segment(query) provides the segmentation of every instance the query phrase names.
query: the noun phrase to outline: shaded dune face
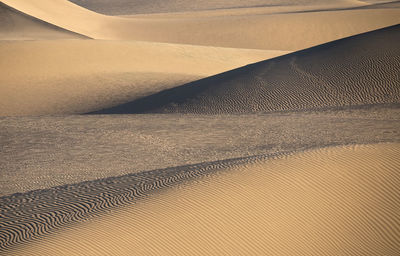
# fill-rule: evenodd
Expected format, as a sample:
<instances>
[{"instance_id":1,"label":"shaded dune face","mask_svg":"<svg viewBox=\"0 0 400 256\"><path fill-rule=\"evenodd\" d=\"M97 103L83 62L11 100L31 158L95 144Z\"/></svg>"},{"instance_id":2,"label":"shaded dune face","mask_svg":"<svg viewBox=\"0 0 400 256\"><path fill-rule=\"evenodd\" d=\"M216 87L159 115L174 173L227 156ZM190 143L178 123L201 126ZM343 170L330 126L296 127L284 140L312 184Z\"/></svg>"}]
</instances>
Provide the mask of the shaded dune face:
<instances>
[{"instance_id":1,"label":"shaded dune face","mask_svg":"<svg viewBox=\"0 0 400 256\"><path fill-rule=\"evenodd\" d=\"M53 231L72 223L82 221L99 215L118 206L123 206L144 198L155 192L203 175L233 166L265 159L277 157L288 153L283 152L269 155L225 160L192 165L189 165L137 173L91 181L65 185L42 190L38 190L25 193L18 193L0 198L0 202L2 206L2 222L0 228L0 252L27 241L36 239Z\"/></svg>"},{"instance_id":2,"label":"shaded dune face","mask_svg":"<svg viewBox=\"0 0 400 256\"><path fill-rule=\"evenodd\" d=\"M143 15L139 17L124 17L108 16L96 13L65 0L1 0L6 4L20 11L52 24L87 36L91 38L105 40L132 40L222 47L292 51L299 50L349 36L397 24L400 22L399 10L393 9L348 10L344 9L311 7L315 9L306 11L299 5L294 13L281 10L271 12L268 7L264 8L243 9L212 10L204 14L195 11L183 17L178 13L166 18L155 15Z\"/></svg>"},{"instance_id":3,"label":"shaded dune face","mask_svg":"<svg viewBox=\"0 0 400 256\"><path fill-rule=\"evenodd\" d=\"M281 255L400 255L400 1L372 0L52 0L0 0L0 255Z\"/></svg>"},{"instance_id":4,"label":"shaded dune face","mask_svg":"<svg viewBox=\"0 0 400 256\"><path fill-rule=\"evenodd\" d=\"M199 0L184 1L180 0L153 0L149 1L141 0L137 1L125 0L69 0L69 1L81 6L100 13L111 15L121 15L141 13L154 13L177 12L209 10L222 9L248 8L255 7L270 7L277 6L300 5L325 4L331 4L332 2L328 0L249 0L245 1L237 0L230 1L222 0L215 1ZM354 5L361 4L361 2L348 0L336 0L334 4L338 4Z\"/></svg>"},{"instance_id":5,"label":"shaded dune face","mask_svg":"<svg viewBox=\"0 0 400 256\"><path fill-rule=\"evenodd\" d=\"M353 255L396 255L400 246L400 219L398 213L400 206L400 194L398 189L400 178L399 144L377 144L373 145L339 147L315 150L288 156L278 156L274 159L261 159L223 164L217 163L203 169L202 177L184 182L152 195L145 200L85 223L78 223L53 236L7 251L9 255L130 255L134 252L143 255ZM68 204L84 212L125 200L128 196L139 197L143 191L134 189L118 197L108 197L114 192L99 197L97 205L89 203L92 193L103 187L117 187L118 182L114 183L110 181L86 186L87 197L79 204L74 204L74 200L56 203L51 198L58 198L49 191L28 204L45 203L31 209L35 213L47 208L52 210L51 214L31 220L24 218L26 209L14 209L20 214L11 225L15 225L13 231L14 241L26 234L21 224L41 227L41 231L65 218L61 217ZM153 180L147 181L141 182L145 188L163 187L176 178ZM68 195L73 198L74 189L66 189L59 200ZM208 173L207 170L221 171Z\"/></svg>"},{"instance_id":6,"label":"shaded dune face","mask_svg":"<svg viewBox=\"0 0 400 256\"><path fill-rule=\"evenodd\" d=\"M64 29L35 18L18 11L0 2L0 40L26 40L49 39L75 39L79 38L82 39L87 37Z\"/></svg>"},{"instance_id":7,"label":"shaded dune face","mask_svg":"<svg viewBox=\"0 0 400 256\"><path fill-rule=\"evenodd\" d=\"M185 45L145 42L86 40L37 40L39 41L0 42L0 69L3 73L0 77L0 116L59 114L83 113L113 106L144 97L166 89L175 87L251 63L285 54L287 52L208 47Z\"/></svg>"},{"instance_id":8,"label":"shaded dune face","mask_svg":"<svg viewBox=\"0 0 400 256\"><path fill-rule=\"evenodd\" d=\"M207 114L240 113L318 109L342 107L350 107L375 104L400 104L400 78L397 72L400 68L400 49L398 45L400 38L400 24L391 27L343 39L266 61L250 65L155 94L132 102L97 112L95 113L144 113L148 112L165 113L202 113Z\"/></svg>"}]
</instances>

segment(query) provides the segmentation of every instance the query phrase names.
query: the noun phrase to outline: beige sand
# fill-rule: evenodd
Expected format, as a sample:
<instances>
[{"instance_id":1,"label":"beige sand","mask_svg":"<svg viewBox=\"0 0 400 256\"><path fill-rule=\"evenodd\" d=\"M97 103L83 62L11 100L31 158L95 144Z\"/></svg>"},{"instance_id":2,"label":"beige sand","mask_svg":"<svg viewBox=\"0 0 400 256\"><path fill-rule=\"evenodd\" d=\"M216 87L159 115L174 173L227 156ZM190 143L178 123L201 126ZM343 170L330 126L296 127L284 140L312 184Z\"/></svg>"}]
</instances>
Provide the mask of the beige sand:
<instances>
[{"instance_id":1,"label":"beige sand","mask_svg":"<svg viewBox=\"0 0 400 256\"><path fill-rule=\"evenodd\" d=\"M0 196L0 223L0 254L13 255L304 255L397 255L400 247L400 179L399 108L400 98L399 26L320 46L239 69L234 68L345 37L400 23L399 2L344 0L215 0L157 0L145 1L138 7L126 4L140 1L114 0L114 8L104 5L108 0L73 0L105 14L128 14L124 16L109 16L91 11L65 0L0 0L0 116L34 115L30 117L0 117ZM166 115L115 115L99 116L79 115L41 116L36 115L80 113L97 110L136 100L147 95L139 109L123 109L122 113L151 112L179 112ZM356 145L322 149L266 160L266 154L335 145ZM173 90L173 95L157 92L208 76L212 77ZM75 38L78 34L95 40L52 40ZM225 115L181 115L182 112ZM261 111L281 111L285 113L253 114ZM360 109L352 109L352 105L369 105ZM339 106L345 110L320 110ZM389 144L357 145L380 142L393 142ZM319 111L289 112L310 109Z\"/></svg>"},{"instance_id":2,"label":"beige sand","mask_svg":"<svg viewBox=\"0 0 400 256\"><path fill-rule=\"evenodd\" d=\"M190 44L207 45L227 47L265 49L272 50L297 50L309 47L333 40L399 23L400 21L400 9L377 9L303 12L297 13L269 14L252 13L246 9L235 15L226 15L224 10L219 14L214 14L210 17L198 16L193 14L185 18L171 18L167 19L153 18L127 18L107 16L95 13L64 0L3 0L4 3L34 17L66 29L97 39L126 40L135 40Z\"/></svg>"},{"instance_id":3,"label":"beige sand","mask_svg":"<svg viewBox=\"0 0 400 256\"><path fill-rule=\"evenodd\" d=\"M400 38L400 25L386 28L350 37L276 58L257 63L175 88L135 101L101 111L99 113L190 113L213 114L240 113L310 110L343 107L353 107L377 104L400 104L400 78L396 70L400 70L400 49L398 45Z\"/></svg>"},{"instance_id":4,"label":"beige sand","mask_svg":"<svg viewBox=\"0 0 400 256\"><path fill-rule=\"evenodd\" d=\"M0 2L0 40L26 40L49 39L56 39L79 38L85 38L85 37L72 32L67 31L63 29L24 14Z\"/></svg>"},{"instance_id":5,"label":"beige sand","mask_svg":"<svg viewBox=\"0 0 400 256\"><path fill-rule=\"evenodd\" d=\"M291 8L299 6L304 9L324 5L331 8L361 6L365 6L366 2L355 0L337 0L333 1L329 0L249 0L245 1L239 0L216 0L212 1L204 0L185 1L177 0L156 0L144 1L114 0L112 3L107 0L68 0L88 9L98 12L110 15L154 13L163 13L197 11L195 12L210 10L220 10L222 9L231 10L247 8L252 8L256 9L264 7L271 8Z\"/></svg>"},{"instance_id":6,"label":"beige sand","mask_svg":"<svg viewBox=\"0 0 400 256\"><path fill-rule=\"evenodd\" d=\"M8 255L130 255L134 254L145 255L299 255L396 255L400 244L400 219L398 214L400 195L398 188L400 180L400 144L376 144L365 146L351 146L316 150L254 164L232 167L223 172L170 188L146 201L142 201L91 221L71 226L69 228L34 243L24 245L13 251L9 251Z\"/></svg>"},{"instance_id":7,"label":"beige sand","mask_svg":"<svg viewBox=\"0 0 400 256\"><path fill-rule=\"evenodd\" d=\"M400 142L400 108L373 108L341 111L306 112L241 115L182 115L178 114L114 115L78 115L18 117L0 117L0 141L3 148L0 152L0 196L40 189L47 189L52 187L158 169L257 155L268 154L285 151L295 151L331 145L340 145L364 143Z\"/></svg>"},{"instance_id":8,"label":"beige sand","mask_svg":"<svg viewBox=\"0 0 400 256\"><path fill-rule=\"evenodd\" d=\"M0 115L32 115L76 113L81 113L108 107L169 88L245 65L287 53L282 51L274 51L235 49L154 43L81 40L60 40L54 41L0 42L0 68L1 72L0 81Z\"/></svg>"}]
</instances>

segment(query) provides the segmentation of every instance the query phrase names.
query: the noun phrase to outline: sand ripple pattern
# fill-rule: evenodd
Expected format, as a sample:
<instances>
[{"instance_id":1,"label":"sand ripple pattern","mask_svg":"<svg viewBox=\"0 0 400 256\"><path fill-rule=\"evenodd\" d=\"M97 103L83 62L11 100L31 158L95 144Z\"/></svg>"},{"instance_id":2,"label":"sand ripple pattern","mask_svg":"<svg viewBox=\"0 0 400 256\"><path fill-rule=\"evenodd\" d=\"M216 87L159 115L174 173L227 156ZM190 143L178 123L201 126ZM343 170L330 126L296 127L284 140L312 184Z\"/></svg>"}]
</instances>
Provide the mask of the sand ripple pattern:
<instances>
[{"instance_id":1,"label":"sand ripple pattern","mask_svg":"<svg viewBox=\"0 0 400 256\"><path fill-rule=\"evenodd\" d=\"M153 195L144 201L124 207L84 223L77 223L39 241L26 244L9 251L9 255L66 255L70 256L93 255L275 255L399 255L400 243L400 171L400 144L386 144L356 145L316 149L264 161L260 158L247 161L239 161L228 164L216 163L211 169L221 165L229 168L213 172L203 171L205 175L179 184Z\"/></svg>"},{"instance_id":2,"label":"sand ripple pattern","mask_svg":"<svg viewBox=\"0 0 400 256\"><path fill-rule=\"evenodd\" d=\"M163 169L144 172L69 185L61 186L43 190L38 190L26 193L18 193L0 198L0 252L22 242L40 237L55 229L70 223L84 220L97 215L106 210L132 202L144 197L153 191L173 185L186 180L235 165L252 162L262 159L275 157L288 154L288 152L281 152L275 154L234 159Z\"/></svg>"},{"instance_id":3,"label":"sand ripple pattern","mask_svg":"<svg viewBox=\"0 0 400 256\"><path fill-rule=\"evenodd\" d=\"M212 114L266 112L276 111L324 109L350 107L368 106L375 104L400 104L400 48L398 44L400 40L400 25L390 27L362 34L332 42L294 53L250 65L155 94L117 107L96 112L97 113L145 113L149 112L164 113L176 112L181 113L195 113Z\"/></svg>"}]
</instances>

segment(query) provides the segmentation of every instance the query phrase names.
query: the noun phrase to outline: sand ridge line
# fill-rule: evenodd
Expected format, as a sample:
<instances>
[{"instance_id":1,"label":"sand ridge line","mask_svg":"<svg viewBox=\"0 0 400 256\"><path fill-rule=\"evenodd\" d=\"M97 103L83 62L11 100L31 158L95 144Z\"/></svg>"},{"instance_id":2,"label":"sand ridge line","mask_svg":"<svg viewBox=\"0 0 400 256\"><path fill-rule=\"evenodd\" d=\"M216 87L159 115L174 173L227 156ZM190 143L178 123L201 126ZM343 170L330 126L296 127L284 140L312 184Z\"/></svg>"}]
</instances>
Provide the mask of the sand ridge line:
<instances>
[{"instance_id":1,"label":"sand ridge line","mask_svg":"<svg viewBox=\"0 0 400 256\"><path fill-rule=\"evenodd\" d=\"M72 223L87 220L113 208L132 203L147 196L152 192L178 184L183 181L206 175L211 172L226 169L230 166L259 161L263 159L271 159L291 154L293 152L281 152L273 154L224 160L207 163L169 168L130 174L122 176L90 181L23 193L17 193L12 195L0 197L1 212L0 233L0 251L7 252L10 248L27 241L38 239L62 227L67 226Z\"/></svg>"},{"instance_id":2,"label":"sand ridge line","mask_svg":"<svg viewBox=\"0 0 400 256\"><path fill-rule=\"evenodd\" d=\"M2 57L0 61L0 84L0 115L33 115L82 113L116 105L152 94L165 89L177 86L254 62L278 56L288 52L276 51L237 49L145 42L85 40L42 40L40 41L0 42L0 53Z\"/></svg>"},{"instance_id":3,"label":"sand ridge line","mask_svg":"<svg viewBox=\"0 0 400 256\"><path fill-rule=\"evenodd\" d=\"M69 31L36 18L28 15L4 4L5 3L0 2L0 21L1 25L0 30L0 40L20 40L57 39L88 39L88 37Z\"/></svg>"},{"instance_id":4,"label":"sand ridge line","mask_svg":"<svg viewBox=\"0 0 400 256\"><path fill-rule=\"evenodd\" d=\"M215 173L175 186L140 203L122 208L118 211L97 218L90 222L78 223L66 230L45 238L39 243L27 244L10 251L10 255L20 255L26 253L33 255L57 253L61 255L103 255L110 254L129 255L133 251L140 254L155 255L203 255L209 253L224 255L239 255L243 254L260 255L270 254L279 255L339 255L395 255L400 245L400 220L397 212L400 206L400 195L397 190L400 180L398 169L400 165L399 159L400 149L399 144L383 144L346 146L312 150L271 160L230 166L227 171Z\"/></svg>"},{"instance_id":5,"label":"sand ridge line","mask_svg":"<svg viewBox=\"0 0 400 256\"><path fill-rule=\"evenodd\" d=\"M75 115L16 117L0 117L0 140L3 147L0 153L0 195L4 195L52 187L154 169L227 159L285 151L299 150L315 146L331 145L333 143L343 144L360 143L374 143L400 140L400 106L390 106L377 105L356 109L312 111L284 112L262 114L208 115L186 114L104 115ZM12 173L6 170L19 170Z\"/></svg>"},{"instance_id":6,"label":"sand ridge line","mask_svg":"<svg viewBox=\"0 0 400 256\"><path fill-rule=\"evenodd\" d=\"M300 13L276 15L262 15L226 16L202 18L195 15L182 19L147 19L115 17L98 14L64 0L3 0L3 2L25 13L58 26L87 36L95 39L112 40L132 40L212 46L253 49L284 50L290 51L303 49L337 39L400 23L399 14L400 10L390 9L372 10L354 10L306 13ZM61 14L69 12L72 19Z\"/></svg>"},{"instance_id":7,"label":"sand ridge line","mask_svg":"<svg viewBox=\"0 0 400 256\"><path fill-rule=\"evenodd\" d=\"M105 114L116 113L186 113L209 114L244 113L305 110L310 109L321 109L339 107L349 107L378 104L400 104L400 79L397 74L400 67L400 51L397 43L400 39L400 24L390 27L342 39L265 61L253 64L158 93L138 100L108 109L95 112Z\"/></svg>"}]
</instances>

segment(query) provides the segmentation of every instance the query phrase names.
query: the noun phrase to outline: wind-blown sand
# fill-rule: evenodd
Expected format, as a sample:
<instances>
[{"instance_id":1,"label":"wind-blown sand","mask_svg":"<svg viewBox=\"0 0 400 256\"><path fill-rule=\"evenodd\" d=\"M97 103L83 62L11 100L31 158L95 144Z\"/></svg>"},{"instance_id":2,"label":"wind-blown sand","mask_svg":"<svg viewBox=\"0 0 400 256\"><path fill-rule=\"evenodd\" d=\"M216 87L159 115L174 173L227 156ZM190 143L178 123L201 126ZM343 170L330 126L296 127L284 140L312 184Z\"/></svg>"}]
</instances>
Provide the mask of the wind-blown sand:
<instances>
[{"instance_id":1,"label":"wind-blown sand","mask_svg":"<svg viewBox=\"0 0 400 256\"><path fill-rule=\"evenodd\" d=\"M254 0L246 1L236 0L230 1L222 0L208 1L200 0L190 1L168 0L137 1L121 0L116 0L111 3L109 0L69 0L72 2L94 11L110 15L132 14L136 13L141 14L146 13L165 13L178 12L197 11L221 9L232 9L255 8L270 7L268 8L299 6L304 9L309 6L324 5L334 8L343 7L364 6L365 2L354 0L339 0L335 1L323 0Z\"/></svg>"},{"instance_id":2,"label":"wind-blown sand","mask_svg":"<svg viewBox=\"0 0 400 256\"><path fill-rule=\"evenodd\" d=\"M387 142L400 142L400 109L394 108L378 107L374 108L337 111L309 112L245 115L207 116L170 114L166 115L111 115L40 117L14 117L0 118L0 141L3 147L0 154L0 196L91 180L170 167L280 152L290 152L325 146Z\"/></svg>"},{"instance_id":3,"label":"wind-blown sand","mask_svg":"<svg viewBox=\"0 0 400 256\"><path fill-rule=\"evenodd\" d=\"M400 206L399 182L400 154L400 144L379 144L377 145L341 147L316 150L285 157L248 164L228 166L219 173L189 181L151 196L146 200L110 213L88 222L71 226L63 231L36 242L20 246L17 250L7 251L8 255L108 255L112 254L125 255L137 254L154 255L240 255L244 254L259 255L271 254L278 255L396 255L400 244L400 221L398 210Z\"/></svg>"},{"instance_id":4,"label":"wind-blown sand","mask_svg":"<svg viewBox=\"0 0 400 256\"><path fill-rule=\"evenodd\" d=\"M0 255L397 255L400 250L400 106L400 1L370 0L214 0L0 0Z\"/></svg>"},{"instance_id":5,"label":"wind-blown sand","mask_svg":"<svg viewBox=\"0 0 400 256\"><path fill-rule=\"evenodd\" d=\"M101 111L96 113L144 113L149 112L166 113L171 112L213 114L262 112L296 110L319 109L341 107L350 107L375 104L400 104L400 78L396 70L400 70L400 49L398 45L400 38L400 25L387 28L343 39L273 59L257 63L168 90L125 104Z\"/></svg>"},{"instance_id":6,"label":"wind-blown sand","mask_svg":"<svg viewBox=\"0 0 400 256\"><path fill-rule=\"evenodd\" d=\"M0 77L0 116L82 113L100 109L140 98L162 90L174 87L202 78L255 62L281 55L288 52L258 50L236 49L182 45L136 42L125 42L82 40L62 40L50 41L8 42L0 42L0 69L2 73Z\"/></svg>"},{"instance_id":7,"label":"wind-blown sand","mask_svg":"<svg viewBox=\"0 0 400 256\"><path fill-rule=\"evenodd\" d=\"M49 39L62 39L83 38L87 37L66 30L30 16L20 12L0 2L0 40L26 40Z\"/></svg>"},{"instance_id":8,"label":"wind-blown sand","mask_svg":"<svg viewBox=\"0 0 400 256\"><path fill-rule=\"evenodd\" d=\"M1 0L6 4L34 17L66 29L95 39L118 40L133 40L190 44L211 46L291 51L303 49L337 39L400 23L400 9L378 9L326 11L291 13L271 15L270 13L263 15L259 13L253 14L245 9L243 14L235 15L226 15L224 11L219 15L207 18L203 16L199 17L195 14L185 18L162 19L158 18L127 18L103 15L95 13L64 0Z\"/></svg>"}]
</instances>

